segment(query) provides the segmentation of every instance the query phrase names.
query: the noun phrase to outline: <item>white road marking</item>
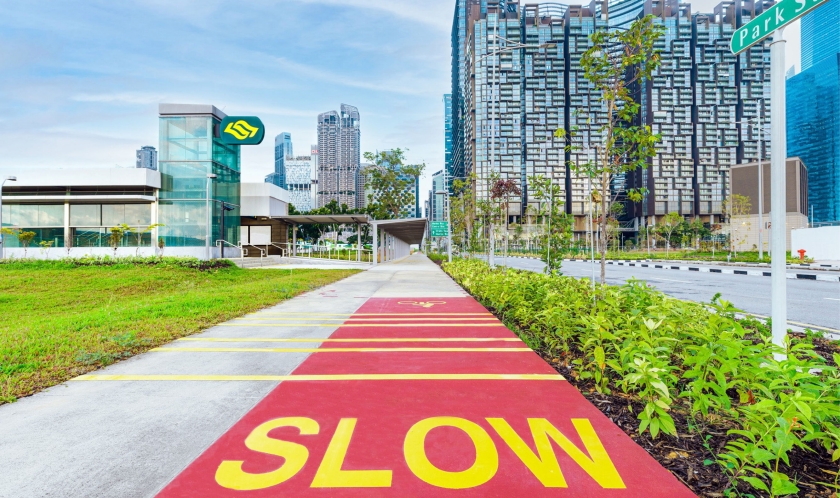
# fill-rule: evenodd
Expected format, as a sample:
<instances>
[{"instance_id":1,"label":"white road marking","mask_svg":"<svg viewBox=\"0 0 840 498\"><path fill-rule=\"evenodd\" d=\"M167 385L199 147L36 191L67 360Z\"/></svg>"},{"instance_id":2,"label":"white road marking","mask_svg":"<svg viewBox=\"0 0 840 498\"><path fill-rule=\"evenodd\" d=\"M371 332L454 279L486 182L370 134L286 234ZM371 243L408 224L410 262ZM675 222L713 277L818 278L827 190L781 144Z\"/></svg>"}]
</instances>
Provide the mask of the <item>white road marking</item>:
<instances>
[{"instance_id":1,"label":"white road marking","mask_svg":"<svg viewBox=\"0 0 840 498\"><path fill-rule=\"evenodd\" d=\"M652 277L647 279L650 280L658 280L674 282L685 283L693 283L690 281L676 280L660 278L656 277L657 278Z\"/></svg>"},{"instance_id":2,"label":"white road marking","mask_svg":"<svg viewBox=\"0 0 840 498\"><path fill-rule=\"evenodd\" d=\"M840 299L836 298L825 298L823 299L835 301L840 301Z\"/></svg>"}]
</instances>

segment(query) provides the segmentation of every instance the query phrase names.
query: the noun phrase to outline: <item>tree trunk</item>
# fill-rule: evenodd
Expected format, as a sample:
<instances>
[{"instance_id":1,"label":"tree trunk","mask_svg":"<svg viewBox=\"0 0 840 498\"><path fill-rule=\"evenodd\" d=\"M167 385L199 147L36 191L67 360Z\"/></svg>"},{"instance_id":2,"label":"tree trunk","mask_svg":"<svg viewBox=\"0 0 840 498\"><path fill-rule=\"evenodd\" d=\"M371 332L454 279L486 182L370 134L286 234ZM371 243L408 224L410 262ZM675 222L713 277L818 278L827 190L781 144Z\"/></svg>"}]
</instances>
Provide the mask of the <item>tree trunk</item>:
<instances>
[{"instance_id":1,"label":"tree trunk","mask_svg":"<svg viewBox=\"0 0 840 498\"><path fill-rule=\"evenodd\" d=\"M602 174L601 185L602 194L601 199L601 215L599 223L601 233L599 234L601 262L600 269L600 280L601 284L605 284L606 261L607 241L607 233L606 229L607 225L607 201L608 189L607 184L608 178L608 174L605 170Z\"/></svg>"}]
</instances>

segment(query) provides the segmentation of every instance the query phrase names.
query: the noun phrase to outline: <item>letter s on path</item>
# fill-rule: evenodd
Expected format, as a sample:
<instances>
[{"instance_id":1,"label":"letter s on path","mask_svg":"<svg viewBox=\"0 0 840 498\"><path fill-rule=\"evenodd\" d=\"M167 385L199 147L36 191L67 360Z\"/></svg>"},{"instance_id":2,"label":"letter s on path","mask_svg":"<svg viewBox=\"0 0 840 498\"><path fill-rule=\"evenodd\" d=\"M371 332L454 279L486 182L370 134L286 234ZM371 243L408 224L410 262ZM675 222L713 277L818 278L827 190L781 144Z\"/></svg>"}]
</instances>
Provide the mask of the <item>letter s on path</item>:
<instances>
[{"instance_id":1,"label":"letter s on path","mask_svg":"<svg viewBox=\"0 0 840 498\"><path fill-rule=\"evenodd\" d=\"M243 461L223 461L219 466L215 475L216 482L221 486L230 489L241 491L263 489L277 485L289 479L298 473L303 467L308 459L309 453L308 449L302 445L269 437L268 434L271 430L282 427L295 427L299 429L301 435L316 435L319 431L319 424L314 420L302 417L285 417L271 420L260 425L253 430L245 440L245 444L249 449L258 452L285 458L284 463L276 470L264 473L251 474L242 470Z\"/></svg>"}]
</instances>

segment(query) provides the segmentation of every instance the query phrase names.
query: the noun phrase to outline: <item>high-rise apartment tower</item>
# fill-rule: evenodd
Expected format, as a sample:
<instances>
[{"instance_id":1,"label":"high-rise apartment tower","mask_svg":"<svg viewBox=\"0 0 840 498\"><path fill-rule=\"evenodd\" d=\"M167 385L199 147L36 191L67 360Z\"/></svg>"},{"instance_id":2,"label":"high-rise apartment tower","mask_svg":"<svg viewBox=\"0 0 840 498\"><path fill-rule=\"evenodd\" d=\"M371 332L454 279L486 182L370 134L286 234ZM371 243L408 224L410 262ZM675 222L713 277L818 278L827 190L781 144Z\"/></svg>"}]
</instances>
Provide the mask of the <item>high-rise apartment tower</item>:
<instances>
[{"instance_id":1,"label":"high-rise apartment tower","mask_svg":"<svg viewBox=\"0 0 840 498\"><path fill-rule=\"evenodd\" d=\"M342 103L340 113L331 111L318 115L318 205L323 206L333 200L352 208L364 206L364 191L359 188L360 176L360 116L357 108Z\"/></svg>"}]
</instances>

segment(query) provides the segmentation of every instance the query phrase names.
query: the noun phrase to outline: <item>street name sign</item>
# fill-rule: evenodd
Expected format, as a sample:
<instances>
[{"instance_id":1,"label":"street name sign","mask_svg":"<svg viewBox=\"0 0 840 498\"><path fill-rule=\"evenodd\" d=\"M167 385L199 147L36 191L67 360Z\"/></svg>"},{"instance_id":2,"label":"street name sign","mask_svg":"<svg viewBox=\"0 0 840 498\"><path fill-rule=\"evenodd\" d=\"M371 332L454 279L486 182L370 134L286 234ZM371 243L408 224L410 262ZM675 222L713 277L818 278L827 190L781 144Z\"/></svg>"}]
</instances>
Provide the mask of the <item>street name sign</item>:
<instances>
[{"instance_id":1,"label":"street name sign","mask_svg":"<svg viewBox=\"0 0 840 498\"><path fill-rule=\"evenodd\" d=\"M448 221L431 221L431 235L434 237L444 237L448 236Z\"/></svg>"},{"instance_id":2,"label":"street name sign","mask_svg":"<svg viewBox=\"0 0 840 498\"><path fill-rule=\"evenodd\" d=\"M803 15L826 2L828 0L781 0L755 18L747 24L735 31L731 40L730 46L733 54L738 54L767 38L775 31L791 23Z\"/></svg>"},{"instance_id":3,"label":"street name sign","mask_svg":"<svg viewBox=\"0 0 840 498\"><path fill-rule=\"evenodd\" d=\"M253 145L260 144L263 140L265 133L265 128L262 122L258 117L252 116L228 116L221 121L220 126L220 138L223 143L234 145Z\"/></svg>"}]
</instances>

